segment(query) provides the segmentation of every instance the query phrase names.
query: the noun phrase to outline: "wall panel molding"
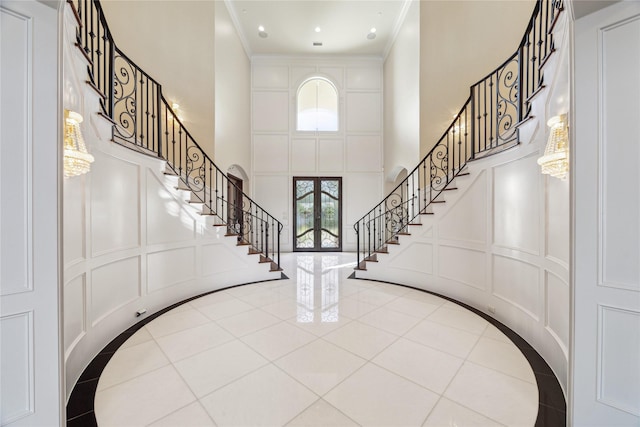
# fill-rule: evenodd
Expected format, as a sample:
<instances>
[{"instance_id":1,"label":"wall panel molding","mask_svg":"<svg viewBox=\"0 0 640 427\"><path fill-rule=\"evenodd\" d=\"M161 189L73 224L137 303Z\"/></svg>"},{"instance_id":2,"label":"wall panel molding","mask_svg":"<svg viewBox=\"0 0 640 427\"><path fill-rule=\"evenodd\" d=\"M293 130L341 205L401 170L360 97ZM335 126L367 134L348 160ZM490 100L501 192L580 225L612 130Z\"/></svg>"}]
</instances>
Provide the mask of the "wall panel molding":
<instances>
[{"instance_id":1,"label":"wall panel molding","mask_svg":"<svg viewBox=\"0 0 640 427\"><path fill-rule=\"evenodd\" d=\"M640 405L636 398L640 395L640 370L638 366L640 359L640 312L618 307L609 306L598 304L598 348L597 397L598 401L636 416L640 416Z\"/></svg>"},{"instance_id":2,"label":"wall panel molding","mask_svg":"<svg viewBox=\"0 0 640 427\"><path fill-rule=\"evenodd\" d=\"M2 387L3 392L0 398L0 404L2 411L0 418L0 424L4 426L33 414L35 410L34 403L35 384L33 311L16 313L0 317L1 342L0 349Z\"/></svg>"}]
</instances>

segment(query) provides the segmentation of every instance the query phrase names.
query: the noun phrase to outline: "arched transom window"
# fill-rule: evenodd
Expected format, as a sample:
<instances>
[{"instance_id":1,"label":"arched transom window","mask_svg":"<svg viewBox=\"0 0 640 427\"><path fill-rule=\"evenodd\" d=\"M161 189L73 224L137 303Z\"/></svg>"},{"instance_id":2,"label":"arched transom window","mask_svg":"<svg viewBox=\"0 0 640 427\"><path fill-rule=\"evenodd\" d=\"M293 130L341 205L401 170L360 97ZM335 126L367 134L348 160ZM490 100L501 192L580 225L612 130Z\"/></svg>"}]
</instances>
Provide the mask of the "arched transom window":
<instances>
[{"instance_id":1,"label":"arched transom window","mask_svg":"<svg viewBox=\"0 0 640 427\"><path fill-rule=\"evenodd\" d=\"M297 131L338 131L338 93L336 88L331 82L324 78L318 77L314 77L307 80L299 87L297 95Z\"/></svg>"}]
</instances>

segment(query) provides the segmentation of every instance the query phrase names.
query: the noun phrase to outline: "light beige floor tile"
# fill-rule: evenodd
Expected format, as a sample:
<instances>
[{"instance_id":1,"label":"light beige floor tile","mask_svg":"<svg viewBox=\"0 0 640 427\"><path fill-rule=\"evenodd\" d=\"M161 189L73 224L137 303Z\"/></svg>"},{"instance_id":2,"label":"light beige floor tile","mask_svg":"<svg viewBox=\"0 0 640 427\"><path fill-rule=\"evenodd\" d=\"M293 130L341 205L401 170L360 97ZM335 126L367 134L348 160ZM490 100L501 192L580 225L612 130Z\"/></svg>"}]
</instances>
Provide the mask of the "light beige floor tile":
<instances>
[{"instance_id":1,"label":"light beige floor tile","mask_svg":"<svg viewBox=\"0 0 640 427\"><path fill-rule=\"evenodd\" d=\"M371 361L436 393L441 394L456 374L464 360L451 355L405 339L400 339L391 345Z\"/></svg>"},{"instance_id":2,"label":"light beige floor tile","mask_svg":"<svg viewBox=\"0 0 640 427\"><path fill-rule=\"evenodd\" d=\"M275 362L283 370L319 395L323 395L357 369L364 365L365 360L341 348L323 340L319 339L289 354Z\"/></svg>"},{"instance_id":3,"label":"light beige floor tile","mask_svg":"<svg viewBox=\"0 0 640 427\"><path fill-rule=\"evenodd\" d=\"M234 299L222 302L207 305L198 308L198 311L205 315L209 320L217 320L233 316L256 308L251 305L238 299L234 298Z\"/></svg>"},{"instance_id":4,"label":"light beige floor tile","mask_svg":"<svg viewBox=\"0 0 640 427\"><path fill-rule=\"evenodd\" d=\"M156 341L163 351L172 362L175 362L227 342L236 339L232 335L214 323L209 323L159 338Z\"/></svg>"},{"instance_id":5,"label":"light beige floor tile","mask_svg":"<svg viewBox=\"0 0 640 427\"><path fill-rule=\"evenodd\" d=\"M452 328L444 325L427 320L423 320L406 334L403 337L435 349L440 350L461 358L466 358L479 338L479 336L456 328Z\"/></svg>"},{"instance_id":6,"label":"light beige floor tile","mask_svg":"<svg viewBox=\"0 0 640 427\"><path fill-rule=\"evenodd\" d=\"M289 323L283 322L274 325L245 336L241 339L247 344L266 358L270 360L274 360L312 341L317 339L316 336L301 329Z\"/></svg>"},{"instance_id":7,"label":"light beige floor tile","mask_svg":"<svg viewBox=\"0 0 640 427\"><path fill-rule=\"evenodd\" d=\"M480 414L447 399L441 397L422 427L445 427L454 426L477 427L501 427L503 425Z\"/></svg>"},{"instance_id":8,"label":"light beige floor tile","mask_svg":"<svg viewBox=\"0 0 640 427\"><path fill-rule=\"evenodd\" d=\"M367 364L323 397L329 403L358 423L364 426L413 426L422 424L438 399L438 395L372 364Z\"/></svg>"},{"instance_id":9,"label":"light beige floor tile","mask_svg":"<svg viewBox=\"0 0 640 427\"><path fill-rule=\"evenodd\" d=\"M283 297L278 301L261 307L262 310L277 317L282 320L288 320L293 318L297 315L298 311L298 306L296 300L291 298Z\"/></svg>"},{"instance_id":10,"label":"light beige floor tile","mask_svg":"<svg viewBox=\"0 0 640 427\"><path fill-rule=\"evenodd\" d=\"M201 313L191 307L174 314L169 314L163 315L155 319L146 325L145 327L154 338L158 338L164 336L210 322L210 320Z\"/></svg>"},{"instance_id":11,"label":"light beige floor tile","mask_svg":"<svg viewBox=\"0 0 640 427\"><path fill-rule=\"evenodd\" d=\"M241 337L274 324L281 322L278 318L259 309L254 309L249 311L248 311L218 320L217 323L231 333L237 337Z\"/></svg>"},{"instance_id":12,"label":"light beige floor tile","mask_svg":"<svg viewBox=\"0 0 640 427\"><path fill-rule=\"evenodd\" d=\"M191 404L174 412L148 426L152 427L216 427L216 425L198 401Z\"/></svg>"},{"instance_id":13,"label":"light beige floor tile","mask_svg":"<svg viewBox=\"0 0 640 427\"><path fill-rule=\"evenodd\" d=\"M438 306L439 307L450 303L448 300L432 294L428 292L415 289L410 289L404 297L420 302Z\"/></svg>"},{"instance_id":14,"label":"light beige floor tile","mask_svg":"<svg viewBox=\"0 0 640 427\"><path fill-rule=\"evenodd\" d=\"M419 323L421 319L417 317L404 314L384 306L366 314L358 319L361 322L378 328L397 335L403 335L418 323Z\"/></svg>"},{"instance_id":15,"label":"light beige floor tile","mask_svg":"<svg viewBox=\"0 0 640 427\"><path fill-rule=\"evenodd\" d=\"M317 399L316 395L276 367L270 364L204 397L201 402L216 423L220 426L234 425L239 426L282 426L312 404Z\"/></svg>"},{"instance_id":16,"label":"light beige floor tile","mask_svg":"<svg viewBox=\"0 0 640 427\"><path fill-rule=\"evenodd\" d=\"M447 389L444 396L453 401L493 419L503 424L511 426L533 426L537 417L538 407L538 391L535 385L506 375L491 369L476 365L466 361Z\"/></svg>"},{"instance_id":17,"label":"light beige floor tile","mask_svg":"<svg viewBox=\"0 0 640 427\"><path fill-rule=\"evenodd\" d=\"M245 344L237 340L230 342L198 354L175 363L175 367L196 396L201 397L267 364L269 362Z\"/></svg>"},{"instance_id":18,"label":"light beige floor tile","mask_svg":"<svg viewBox=\"0 0 640 427\"><path fill-rule=\"evenodd\" d=\"M390 293L379 291L377 287L357 294L351 297L372 305L377 307L388 303L398 298L398 296Z\"/></svg>"},{"instance_id":19,"label":"light beige floor tile","mask_svg":"<svg viewBox=\"0 0 640 427\"><path fill-rule=\"evenodd\" d=\"M213 304L225 302L235 299L235 297L228 293L223 291L219 291L201 297L193 300L187 304L194 308L198 308Z\"/></svg>"},{"instance_id":20,"label":"light beige floor tile","mask_svg":"<svg viewBox=\"0 0 640 427\"><path fill-rule=\"evenodd\" d=\"M250 304L255 307L262 307L262 306L275 303L286 297L283 296L276 291L263 289L243 296L237 297L241 300Z\"/></svg>"},{"instance_id":21,"label":"light beige floor tile","mask_svg":"<svg viewBox=\"0 0 640 427\"><path fill-rule=\"evenodd\" d=\"M290 427L358 427L357 423L349 418L347 416L325 401L321 399L319 399L285 426Z\"/></svg>"},{"instance_id":22,"label":"light beige floor tile","mask_svg":"<svg viewBox=\"0 0 640 427\"><path fill-rule=\"evenodd\" d=\"M357 321L354 321L337 330L326 335L324 339L345 349L367 360L371 359L391 343L397 339L397 336Z\"/></svg>"},{"instance_id":23,"label":"light beige floor tile","mask_svg":"<svg viewBox=\"0 0 640 427\"><path fill-rule=\"evenodd\" d=\"M340 315L348 317L352 319L357 319L362 316L378 308L378 306L364 301L359 299L359 295L362 293L357 293L348 297L342 298L338 301L338 308Z\"/></svg>"},{"instance_id":24,"label":"light beige floor tile","mask_svg":"<svg viewBox=\"0 0 640 427\"><path fill-rule=\"evenodd\" d=\"M439 305L437 305L421 301L415 300L405 295L394 300L387 304L386 307L400 312L406 314L421 318L425 318L437 309L438 309Z\"/></svg>"},{"instance_id":25,"label":"light beige floor tile","mask_svg":"<svg viewBox=\"0 0 640 427\"><path fill-rule=\"evenodd\" d=\"M428 316L428 320L448 326L456 328L479 335L483 333L489 323L486 320L475 314L469 311L449 308L443 306Z\"/></svg>"},{"instance_id":26,"label":"light beige floor tile","mask_svg":"<svg viewBox=\"0 0 640 427\"><path fill-rule=\"evenodd\" d=\"M534 384L536 383L535 376L531 367L528 361L518 348L513 345L488 338L481 337L467 359L472 362L487 367L528 382Z\"/></svg>"},{"instance_id":27,"label":"light beige floor tile","mask_svg":"<svg viewBox=\"0 0 640 427\"><path fill-rule=\"evenodd\" d=\"M96 392L95 403L95 414L100 427L144 426L161 418L195 401L195 397L172 366L166 366L102 391Z\"/></svg>"},{"instance_id":28,"label":"light beige floor tile","mask_svg":"<svg viewBox=\"0 0 640 427\"><path fill-rule=\"evenodd\" d=\"M403 296L412 291L410 288L403 286L384 283L380 283L374 290L397 296Z\"/></svg>"},{"instance_id":29,"label":"light beige floor tile","mask_svg":"<svg viewBox=\"0 0 640 427\"><path fill-rule=\"evenodd\" d=\"M299 308L298 313L295 318L288 320L288 322L309 332L317 336L323 336L344 326L353 321L352 319L344 316L338 311L336 316L329 319L325 317L323 318L321 310L308 310L303 308Z\"/></svg>"},{"instance_id":30,"label":"light beige floor tile","mask_svg":"<svg viewBox=\"0 0 640 427\"><path fill-rule=\"evenodd\" d=\"M117 351L112 357L101 374L97 390L102 390L131 379L169 364L170 362L155 341L149 341Z\"/></svg>"}]
</instances>

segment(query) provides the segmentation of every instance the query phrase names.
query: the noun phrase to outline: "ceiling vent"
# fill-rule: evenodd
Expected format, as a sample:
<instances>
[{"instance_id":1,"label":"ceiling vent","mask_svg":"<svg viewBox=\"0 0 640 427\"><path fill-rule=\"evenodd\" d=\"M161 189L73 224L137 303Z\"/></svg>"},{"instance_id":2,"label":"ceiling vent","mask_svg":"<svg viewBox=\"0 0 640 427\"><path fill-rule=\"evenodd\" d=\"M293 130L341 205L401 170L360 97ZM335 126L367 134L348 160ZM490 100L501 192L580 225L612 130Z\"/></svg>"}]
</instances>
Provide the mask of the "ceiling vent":
<instances>
[{"instance_id":1,"label":"ceiling vent","mask_svg":"<svg viewBox=\"0 0 640 427\"><path fill-rule=\"evenodd\" d=\"M313 46L323 46L323 43L321 42L313 42Z\"/></svg>"}]
</instances>

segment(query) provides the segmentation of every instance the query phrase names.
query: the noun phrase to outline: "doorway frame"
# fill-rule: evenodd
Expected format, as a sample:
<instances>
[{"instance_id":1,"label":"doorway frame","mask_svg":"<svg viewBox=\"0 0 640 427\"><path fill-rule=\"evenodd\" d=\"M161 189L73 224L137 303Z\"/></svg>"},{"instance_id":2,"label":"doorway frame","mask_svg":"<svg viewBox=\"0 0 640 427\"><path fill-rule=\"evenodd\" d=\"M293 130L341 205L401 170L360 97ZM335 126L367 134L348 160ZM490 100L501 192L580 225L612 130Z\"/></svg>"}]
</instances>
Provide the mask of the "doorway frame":
<instances>
[{"instance_id":1,"label":"doorway frame","mask_svg":"<svg viewBox=\"0 0 640 427\"><path fill-rule=\"evenodd\" d=\"M293 215L292 252L342 252L343 248L343 232L342 228L343 222L342 183L342 177L330 176L292 176L292 211ZM323 180L338 180L338 204L339 208L338 227L339 232L338 239L338 248L296 248L297 213L296 206L296 182L299 180L314 180L314 217L317 218L316 211L320 205L319 202L321 191L315 191L319 188L319 183ZM315 228L316 222L314 219L314 232L317 236L320 232L320 228ZM317 239L314 237L314 241L320 241Z\"/></svg>"}]
</instances>

